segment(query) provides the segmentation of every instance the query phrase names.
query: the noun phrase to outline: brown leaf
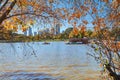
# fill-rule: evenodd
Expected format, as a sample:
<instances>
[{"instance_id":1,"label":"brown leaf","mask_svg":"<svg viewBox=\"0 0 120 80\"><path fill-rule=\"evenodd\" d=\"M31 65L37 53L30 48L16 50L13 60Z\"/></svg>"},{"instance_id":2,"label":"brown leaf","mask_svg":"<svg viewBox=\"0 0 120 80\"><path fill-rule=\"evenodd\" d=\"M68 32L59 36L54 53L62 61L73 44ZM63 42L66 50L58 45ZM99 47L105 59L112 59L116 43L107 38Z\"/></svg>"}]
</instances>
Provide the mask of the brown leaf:
<instances>
[{"instance_id":1,"label":"brown leaf","mask_svg":"<svg viewBox=\"0 0 120 80\"><path fill-rule=\"evenodd\" d=\"M82 21L82 22L87 25L89 23L85 20Z\"/></svg>"},{"instance_id":2,"label":"brown leaf","mask_svg":"<svg viewBox=\"0 0 120 80\"><path fill-rule=\"evenodd\" d=\"M110 1L108 0L102 0L107 3Z\"/></svg>"},{"instance_id":3,"label":"brown leaf","mask_svg":"<svg viewBox=\"0 0 120 80\"><path fill-rule=\"evenodd\" d=\"M92 13L93 14L97 12L97 9L95 7L91 10L93 10Z\"/></svg>"}]
</instances>

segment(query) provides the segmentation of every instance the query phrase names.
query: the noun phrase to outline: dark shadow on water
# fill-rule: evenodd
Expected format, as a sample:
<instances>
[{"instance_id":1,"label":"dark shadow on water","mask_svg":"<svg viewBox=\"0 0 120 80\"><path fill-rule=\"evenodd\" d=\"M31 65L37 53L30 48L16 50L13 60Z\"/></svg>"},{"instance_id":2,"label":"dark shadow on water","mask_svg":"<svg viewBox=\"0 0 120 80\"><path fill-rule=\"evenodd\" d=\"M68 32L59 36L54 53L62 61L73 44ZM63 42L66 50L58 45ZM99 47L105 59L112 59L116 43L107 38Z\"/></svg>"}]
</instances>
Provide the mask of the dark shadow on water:
<instances>
[{"instance_id":1,"label":"dark shadow on water","mask_svg":"<svg viewBox=\"0 0 120 80\"><path fill-rule=\"evenodd\" d=\"M53 76L49 74L40 73L36 73L32 72L34 73L30 72L8 72L2 75L0 75L0 80L61 80L64 78L60 76L54 77Z\"/></svg>"}]
</instances>

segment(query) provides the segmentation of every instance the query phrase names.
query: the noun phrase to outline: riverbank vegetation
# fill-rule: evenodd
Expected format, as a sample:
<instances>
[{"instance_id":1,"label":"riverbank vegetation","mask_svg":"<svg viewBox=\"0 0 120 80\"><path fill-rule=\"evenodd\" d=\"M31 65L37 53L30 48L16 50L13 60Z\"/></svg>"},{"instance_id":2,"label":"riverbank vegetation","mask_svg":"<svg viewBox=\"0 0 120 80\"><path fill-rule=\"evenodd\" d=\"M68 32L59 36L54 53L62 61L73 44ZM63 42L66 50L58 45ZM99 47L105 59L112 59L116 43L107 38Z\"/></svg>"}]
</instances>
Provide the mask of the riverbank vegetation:
<instances>
[{"instance_id":1,"label":"riverbank vegetation","mask_svg":"<svg viewBox=\"0 0 120 80\"><path fill-rule=\"evenodd\" d=\"M84 27L80 28L67 28L63 33L57 34L57 35L45 32L43 34L39 34L34 36L27 36L23 34L12 33L14 32L10 31L7 31L10 33L6 33L6 34L2 32L2 33L0 34L4 36L1 36L1 43L2 41L6 42L4 41L9 42L23 42L38 41L69 41L70 38L84 38L82 37L92 38L92 35L93 31L91 30L86 30L86 28Z\"/></svg>"}]
</instances>

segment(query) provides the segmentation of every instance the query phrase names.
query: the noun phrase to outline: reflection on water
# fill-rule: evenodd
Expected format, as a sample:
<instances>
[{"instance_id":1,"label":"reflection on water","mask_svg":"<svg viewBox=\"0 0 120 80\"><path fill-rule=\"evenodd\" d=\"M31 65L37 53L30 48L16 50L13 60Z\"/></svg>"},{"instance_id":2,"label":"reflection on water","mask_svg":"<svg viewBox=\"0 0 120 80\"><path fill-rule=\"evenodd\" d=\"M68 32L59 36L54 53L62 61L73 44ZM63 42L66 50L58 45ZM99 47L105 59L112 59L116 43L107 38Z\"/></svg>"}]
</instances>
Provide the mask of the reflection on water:
<instances>
[{"instance_id":1,"label":"reflection on water","mask_svg":"<svg viewBox=\"0 0 120 80\"><path fill-rule=\"evenodd\" d=\"M90 76L92 77L91 78L91 79L95 76L91 76L96 73L98 69L96 62L86 54L87 52L90 48L89 46L81 44L82 45L67 45L63 42L51 42L51 44L49 45L42 45L42 42L33 42L29 43L0 43L0 71L1 73L0 80L4 78L6 77L4 76L9 76L7 77L11 79L10 80L49 80L61 80L57 78L60 77L63 79L64 78L67 80L76 80L87 79L86 76ZM45 79L40 79L44 76ZM49 74L50 75L45 75L45 74ZM12 73L13 71L14 73L14 74ZM17 70L17 75L16 73ZM51 77L52 75L52 79ZM37 79L34 79L35 78Z\"/></svg>"},{"instance_id":2,"label":"reflection on water","mask_svg":"<svg viewBox=\"0 0 120 80\"><path fill-rule=\"evenodd\" d=\"M26 72L16 72L12 73L8 73L1 76L0 77L1 80L7 80L5 79L10 80L54 80L63 79L60 77L53 77L47 74L41 73L32 73L28 72L30 73Z\"/></svg>"}]
</instances>

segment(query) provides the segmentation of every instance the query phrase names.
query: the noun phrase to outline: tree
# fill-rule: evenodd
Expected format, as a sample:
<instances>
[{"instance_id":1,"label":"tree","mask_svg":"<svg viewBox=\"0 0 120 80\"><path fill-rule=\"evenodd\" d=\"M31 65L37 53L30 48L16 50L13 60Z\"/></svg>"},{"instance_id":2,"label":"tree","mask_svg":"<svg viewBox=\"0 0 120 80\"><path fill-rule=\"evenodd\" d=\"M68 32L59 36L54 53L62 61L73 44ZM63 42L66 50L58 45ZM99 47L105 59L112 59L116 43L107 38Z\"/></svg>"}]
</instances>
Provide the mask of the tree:
<instances>
[{"instance_id":1,"label":"tree","mask_svg":"<svg viewBox=\"0 0 120 80\"><path fill-rule=\"evenodd\" d=\"M93 31L91 30L87 30L87 37L92 38Z\"/></svg>"},{"instance_id":2,"label":"tree","mask_svg":"<svg viewBox=\"0 0 120 80\"><path fill-rule=\"evenodd\" d=\"M118 41L117 43L117 36L111 36L110 34L111 28L115 27L119 27L120 26L119 21L120 23L120 0L111 0L84 0L78 1L80 0L74 0L73 3L74 8L73 9L73 14L68 18L71 23L74 21L77 21L75 22L80 23L82 21L81 25L87 25L87 24L92 22L92 23L94 27L94 32L96 39L96 41L94 45L93 46L94 51L95 49L95 53L89 55L93 56L103 67L105 73L106 71L109 75L108 78L111 79L111 77L115 80L120 80L120 74L119 76L120 68L120 51L119 53L120 45ZM89 15L90 16L92 20L91 21L85 20L87 21L83 21L87 18L84 18ZM115 30L114 32L116 33L117 31Z\"/></svg>"},{"instance_id":3,"label":"tree","mask_svg":"<svg viewBox=\"0 0 120 80\"><path fill-rule=\"evenodd\" d=\"M30 28L28 27L33 24L37 21L39 22L39 20L45 21L47 20L50 24L50 22L51 18L55 18L58 19L58 13L56 11L56 9L55 9L52 8L53 4L57 3L53 0L0 0L0 24L1 28L0 26L1 29L5 28L7 29L11 29L16 32L18 28L18 27L22 27L20 28L24 31L28 29L26 28ZM53 21L53 20L51 21L52 23ZM57 11L58 10L60 9L57 9Z\"/></svg>"},{"instance_id":4,"label":"tree","mask_svg":"<svg viewBox=\"0 0 120 80\"><path fill-rule=\"evenodd\" d=\"M67 28L61 35L61 38L65 39L69 39L69 36L70 32L74 29L70 27L71 28Z\"/></svg>"},{"instance_id":5,"label":"tree","mask_svg":"<svg viewBox=\"0 0 120 80\"><path fill-rule=\"evenodd\" d=\"M111 36L114 37L116 36L117 40L120 40L120 27L115 27L111 29Z\"/></svg>"},{"instance_id":6,"label":"tree","mask_svg":"<svg viewBox=\"0 0 120 80\"><path fill-rule=\"evenodd\" d=\"M72 31L70 32L69 37L70 38L78 38L79 36L79 31L77 27L74 27Z\"/></svg>"},{"instance_id":7,"label":"tree","mask_svg":"<svg viewBox=\"0 0 120 80\"><path fill-rule=\"evenodd\" d=\"M71 28L67 28L64 33L67 34L68 34L74 29L70 27Z\"/></svg>"}]
</instances>

